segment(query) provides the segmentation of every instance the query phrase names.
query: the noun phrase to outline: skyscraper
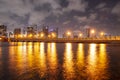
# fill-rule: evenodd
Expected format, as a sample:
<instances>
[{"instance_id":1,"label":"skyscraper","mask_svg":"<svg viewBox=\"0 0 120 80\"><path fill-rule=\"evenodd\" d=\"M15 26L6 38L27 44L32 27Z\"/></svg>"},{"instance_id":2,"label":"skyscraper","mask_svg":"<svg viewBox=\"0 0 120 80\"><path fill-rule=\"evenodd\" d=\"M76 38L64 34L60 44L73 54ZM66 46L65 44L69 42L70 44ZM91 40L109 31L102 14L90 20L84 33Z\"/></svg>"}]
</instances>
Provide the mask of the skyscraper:
<instances>
[{"instance_id":1,"label":"skyscraper","mask_svg":"<svg viewBox=\"0 0 120 80\"><path fill-rule=\"evenodd\" d=\"M86 28L86 37L89 38L90 36L90 31L91 29L90 28Z\"/></svg>"},{"instance_id":2,"label":"skyscraper","mask_svg":"<svg viewBox=\"0 0 120 80\"><path fill-rule=\"evenodd\" d=\"M21 28L15 28L14 31L14 37L16 38L21 37Z\"/></svg>"},{"instance_id":3,"label":"skyscraper","mask_svg":"<svg viewBox=\"0 0 120 80\"><path fill-rule=\"evenodd\" d=\"M3 25L0 25L0 36L7 36L7 26Z\"/></svg>"},{"instance_id":4,"label":"skyscraper","mask_svg":"<svg viewBox=\"0 0 120 80\"><path fill-rule=\"evenodd\" d=\"M45 37L48 37L49 31L48 33L49 27L47 26L43 26L43 32Z\"/></svg>"}]
</instances>

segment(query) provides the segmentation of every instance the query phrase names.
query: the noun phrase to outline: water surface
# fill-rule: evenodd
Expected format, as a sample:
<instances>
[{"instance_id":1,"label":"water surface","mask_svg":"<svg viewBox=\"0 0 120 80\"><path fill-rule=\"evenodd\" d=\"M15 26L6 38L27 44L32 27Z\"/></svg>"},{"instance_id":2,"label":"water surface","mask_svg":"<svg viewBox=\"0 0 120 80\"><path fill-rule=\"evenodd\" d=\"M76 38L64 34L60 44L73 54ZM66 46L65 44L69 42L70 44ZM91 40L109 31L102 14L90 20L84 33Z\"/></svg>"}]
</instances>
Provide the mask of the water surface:
<instances>
[{"instance_id":1,"label":"water surface","mask_svg":"<svg viewBox=\"0 0 120 80\"><path fill-rule=\"evenodd\" d=\"M52 43L34 42L13 42L9 43L0 43L0 80L120 80L120 61L119 63L120 55L120 44L97 44L93 43L89 44L77 43Z\"/></svg>"}]
</instances>

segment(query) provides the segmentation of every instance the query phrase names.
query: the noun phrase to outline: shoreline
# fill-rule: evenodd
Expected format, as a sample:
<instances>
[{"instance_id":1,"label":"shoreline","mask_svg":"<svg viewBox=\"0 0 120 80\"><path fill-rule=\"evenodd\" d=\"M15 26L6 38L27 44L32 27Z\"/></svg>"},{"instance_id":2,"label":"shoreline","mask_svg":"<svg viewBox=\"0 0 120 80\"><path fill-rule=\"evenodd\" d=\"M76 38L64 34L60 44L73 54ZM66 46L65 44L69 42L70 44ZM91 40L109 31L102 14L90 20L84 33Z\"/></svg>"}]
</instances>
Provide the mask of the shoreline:
<instances>
[{"instance_id":1,"label":"shoreline","mask_svg":"<svg viewBox=\"0 0 120 80\"><path fill-rule=\"evenodd\" d=\"M85 38L87 39L83 38L84 39L80 38L53 38L55 39L47 38L42 39L36 38L20 38L18 39L12 38L7 41L9 42L50 42L63 43L120 43L120 39L104 39L106 38L102 39L98 38L99 39L93 38Z\"/></svg>"}]
</instances>

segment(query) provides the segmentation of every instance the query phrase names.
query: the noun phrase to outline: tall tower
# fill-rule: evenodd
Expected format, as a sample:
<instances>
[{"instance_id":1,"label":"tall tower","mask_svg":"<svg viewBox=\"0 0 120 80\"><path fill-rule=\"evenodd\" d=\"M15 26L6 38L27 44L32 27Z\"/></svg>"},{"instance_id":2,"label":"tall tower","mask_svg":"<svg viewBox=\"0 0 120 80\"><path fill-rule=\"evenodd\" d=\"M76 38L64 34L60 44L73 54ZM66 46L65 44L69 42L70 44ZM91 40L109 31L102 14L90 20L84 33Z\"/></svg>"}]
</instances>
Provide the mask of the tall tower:
<instances>
[{"instance_id":1,"label":"tall tower","mask_svg":"<svg viewBox=\"0 0 120 80\"><path fill-rule=\"evenodd\" d=\"M56 29L56 34L58 38L58 26Z\"/></svg>"},{"instance_id":2,"label":"tall tower","mask_svg":"<svg viewBox=\"0 0 120 80\"><path fill-rule=\"evenodd\" d=\"M0 36L7 36L7 26L3 25L0 25Z\"/></svg>"},{"instance_id":3,"label":"tall tower","mask_svg":"<svg viewBox=\"0 0 120 80\"><path fill-rule=\"evenodd\" d=\"M46 38L47 36L48 38L49 31L48 33L49 27L47 26L43 26L43 32Z\"/></svg>"},{"instance_id":4,"label":"tall tower","mask_svg":"<svg viewBox=\"0 0 120 80\"><path fill-rule=\"evenodd\" d=\"M86 37L89 38L90 36L90 31L91 29L90 28L86 28Z\"/></svg>"}]
</instances>

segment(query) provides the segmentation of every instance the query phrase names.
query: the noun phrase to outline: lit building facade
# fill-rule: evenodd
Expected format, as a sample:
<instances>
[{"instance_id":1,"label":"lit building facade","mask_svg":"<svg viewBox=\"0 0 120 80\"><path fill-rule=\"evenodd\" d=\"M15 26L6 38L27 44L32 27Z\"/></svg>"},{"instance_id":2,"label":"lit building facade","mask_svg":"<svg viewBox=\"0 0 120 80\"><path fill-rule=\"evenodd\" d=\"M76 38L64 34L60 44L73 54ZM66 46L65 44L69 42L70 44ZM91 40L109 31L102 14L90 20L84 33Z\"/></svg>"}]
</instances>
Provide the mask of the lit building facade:
<instances>
[{"instance_id":1,"label":"lit building facade","mask_svg":"<svg viewBox=\"0 0 120 80\"><path fill-rule=\"evenodd\" d=\"M14 37L17 38L18 38L22 37L21 32L21 28L15 28L14 31Z\"/></svg>"},{"instance_id":2,"label":"lit building facade","mask_svg":"<svg viewBox=\"0 0 120 80\"><path fill-rule=\"evenodd\" d=\"M27 36L28 37L34 37L35 33L35 31L34 27L28 27L26 28Z\"/></svg>"},{"instance_id":3,"label":"lit building facade","mask_svg":"<svg viewBox=\"0 0 120 80\"><path fill-rule=\"evenodd\" d=\"M91 29L90 28L86 28L86 37L89 38L90 36Z\"/></svg>"},{"instance_id":4,"label":"lit building facade","mask_svg":"<svg viewBox=\"0 0 120 80\"><path fill-rule=\"evenodd\" d=\"M43 29L42 30L44 34L44 37L47 38L49 33L49 31L48 33L49 27L47 26L43 26Z\"/></svg>"},{"instance_id":5,"label":"lit building facade","mask_svg":"<svg viewBox=\"0 0 120 80\"><path fill-rule=\"evenodd\" d=\"M0 25L0 36L4 36L7 37L7 26L3 25Z\"/></svg>"}]
</instances>

